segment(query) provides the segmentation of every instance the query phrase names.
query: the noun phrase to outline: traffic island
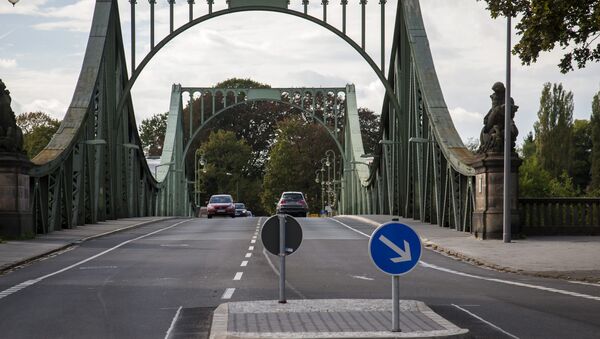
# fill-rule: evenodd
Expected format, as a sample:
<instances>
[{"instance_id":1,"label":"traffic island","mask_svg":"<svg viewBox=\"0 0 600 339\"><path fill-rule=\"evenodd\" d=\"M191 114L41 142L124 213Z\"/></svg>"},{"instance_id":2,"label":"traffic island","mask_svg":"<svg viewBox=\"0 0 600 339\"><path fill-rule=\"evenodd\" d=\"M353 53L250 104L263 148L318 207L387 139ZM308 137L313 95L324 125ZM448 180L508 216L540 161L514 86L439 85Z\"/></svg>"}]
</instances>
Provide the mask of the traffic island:
<instances>
[{"instance_id":1,"label":"traffic island","mask_svg":"<svg viewBox=\"0 0 600 339\"><path fill-rule=\"evenodd\" d=\"M453 338L467 338L468 329L461 329L434 312L422 302L413 300L400 300L400 332L391 332L392 320L392 302L388 299L323 299L321 300L288 300L287 304L280 304L277 300L261 301L233 302L221 304L214 312L211 330L210 339L293 338Z\"/></svg>"}]
</instances>

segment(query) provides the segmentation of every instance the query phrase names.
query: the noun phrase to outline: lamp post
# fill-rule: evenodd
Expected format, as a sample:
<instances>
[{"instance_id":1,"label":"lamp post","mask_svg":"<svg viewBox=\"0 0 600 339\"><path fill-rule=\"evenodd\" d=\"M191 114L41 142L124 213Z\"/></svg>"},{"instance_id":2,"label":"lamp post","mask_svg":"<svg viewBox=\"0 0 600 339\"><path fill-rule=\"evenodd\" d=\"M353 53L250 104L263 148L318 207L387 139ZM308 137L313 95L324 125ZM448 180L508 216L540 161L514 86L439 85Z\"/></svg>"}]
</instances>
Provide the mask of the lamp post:
<instances>
[{"instance_id":1,"label":"lamp post","mask_svg":"<svg viewBox=\"0 0 600 339\"><path fill-rule=\"evenodd\" d=\"M511 91L511 57L510 53L511 49L511 19L512 13L507 13L507 33L506 56L506 80L505 101L504 142L504 164L503 207L503 243L511 243L511 214L510 189L511 181L510 183L511 155L512 151L511 142L511 130L512 104L510 99Z\"/></svg>"},{"instance_id":2,"label":"lamp post","mask_svg":"<svg viewBox=\"0 0 600 339\"><path fill-rule=\"evenodd\" d=\"M336 205L337 205L337 196L335 184L336 184L336 178L337 174L336 165L337 161L335 152L330 149L325 152L327 159L325 164L330 170L331 165L332 165L329 159L330 154L331 155L333 159L333 178L329 177L329 183L330 187L329 190L328 195L330 202L330 206L332 207Z\"/></svg>"},{"instance_id":3,"label":"lamp post","mask_svg":"<svg viewBox=\"0 0 600 339\"><path fill-rule=\"evenodd\" d=\"M240 177L236 178L236 202L239 202L239 178ZM229 172L226 172L226 175L229 176L233 176L233 174Z\"/></svg>"},{"instance_id":4,"label":"lamp post","mask_svg":"<svg viewBox=\"0 0 600 339\"><path fill-rule=\"evenodd\" d=\"M199 165L203 167L206 165L206 162L203 155L201 153L197 152L195 154L195 186L194 190L195 196L195 200L196 207L200 205L200 185L199 178L200 180L199 169L200 171Z\"/></svg>"}]
</instances>

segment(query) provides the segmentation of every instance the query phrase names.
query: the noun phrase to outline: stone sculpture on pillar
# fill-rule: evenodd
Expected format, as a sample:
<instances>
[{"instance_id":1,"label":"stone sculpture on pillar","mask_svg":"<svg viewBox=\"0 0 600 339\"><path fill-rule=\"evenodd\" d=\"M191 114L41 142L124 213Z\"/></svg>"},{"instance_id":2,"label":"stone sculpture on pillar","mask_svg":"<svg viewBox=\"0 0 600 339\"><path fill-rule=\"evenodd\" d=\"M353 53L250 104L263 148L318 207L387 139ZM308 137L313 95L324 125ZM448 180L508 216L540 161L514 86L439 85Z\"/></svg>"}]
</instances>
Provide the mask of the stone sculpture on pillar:
<instances>
[{"instance_id":1,"label":"stone sculpture on pillar","mask_svg":"<svg viewBox=\"0 0 600 339\"><path fill-rule=\"evenodd\" d=\"M480 146L476 152L476 156L472 165L476 172L475 183L475 205L473 217L473 230L476 237L483 239L503 239L503 199L504 175L503 171L504 165L505 105L505 88L502 82L496 82L492 87L493 92L491 96L492 106L485 118L483 127L480 136ZM515 151L515 145L518 132L513 120L518 108L514 103L514 99L510 97L511 109L511 122L510 126L511 132L511 176L510 180L511 230L513 234L519 234L519 222L517 206L518 188L518 168L521 162Z\"/></svg>"},{"instance_id":2,"label":"stone sculpture on pillar","mask_svg":"<svg viewBox=\"0 0 600 339\"><path fill-rule=\"evenodd\" d=\"M30 194L29 185L29 170L32 166L23 149L23 135L21 130L16 124L15 115L11 108L11 100L10 93L0 78L0 238L20 238L34 235L33 225L29 198Z\"/></svg>"}]
</instances>

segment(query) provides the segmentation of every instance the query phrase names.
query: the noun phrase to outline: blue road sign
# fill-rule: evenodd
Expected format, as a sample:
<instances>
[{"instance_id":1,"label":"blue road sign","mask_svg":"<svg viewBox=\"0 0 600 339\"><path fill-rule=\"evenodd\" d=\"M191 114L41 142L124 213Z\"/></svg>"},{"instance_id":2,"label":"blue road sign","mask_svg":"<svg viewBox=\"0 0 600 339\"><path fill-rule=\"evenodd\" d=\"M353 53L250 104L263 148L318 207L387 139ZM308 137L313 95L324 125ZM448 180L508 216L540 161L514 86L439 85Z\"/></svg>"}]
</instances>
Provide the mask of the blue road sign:
<instances>
[{"instance_id":1,"label":"blue road sign","mask_svg":"<svg viewBox=\"0 0 600 339\"><path fill-rule=\"evenodd\" d=\"M388 222L378 227L371 236L369 243L369 252L372 260L377 267L385 273L396 276L405 274L412 270L417 264L420 259L422 251L422 243L417 233L410 227L401 223L395 222Z\"/></svg>"}]
</instances>

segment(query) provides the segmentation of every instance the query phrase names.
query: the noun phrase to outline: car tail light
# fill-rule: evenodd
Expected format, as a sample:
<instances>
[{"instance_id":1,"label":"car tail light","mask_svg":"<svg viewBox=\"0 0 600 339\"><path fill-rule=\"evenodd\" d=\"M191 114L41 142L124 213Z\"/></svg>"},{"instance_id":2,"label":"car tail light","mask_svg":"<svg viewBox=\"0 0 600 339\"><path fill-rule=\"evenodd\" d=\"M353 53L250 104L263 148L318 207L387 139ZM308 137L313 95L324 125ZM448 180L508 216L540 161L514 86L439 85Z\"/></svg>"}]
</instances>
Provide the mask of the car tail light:
<instances>
[{"instance_id":1,"label":"car tail light","mask_svg":"<svg viewBox=\"0 0 600 339\"><path fill-rule=\"evenodd\" d=\"M282 198L279 202L280 205L284 205L286 202L287 201L283 199Z\"/></svg>"},{"instance_id":2,"label":"car tail light","mask_svg":"<svg viewBox=\"0 0 600 339\"><path fill-rule=\"evenodd\" d=\"M300 204L304 206L306 206L306 202L303 200L300 200L298 201L299 203Z\"/></svg>"}]
</instances>

